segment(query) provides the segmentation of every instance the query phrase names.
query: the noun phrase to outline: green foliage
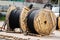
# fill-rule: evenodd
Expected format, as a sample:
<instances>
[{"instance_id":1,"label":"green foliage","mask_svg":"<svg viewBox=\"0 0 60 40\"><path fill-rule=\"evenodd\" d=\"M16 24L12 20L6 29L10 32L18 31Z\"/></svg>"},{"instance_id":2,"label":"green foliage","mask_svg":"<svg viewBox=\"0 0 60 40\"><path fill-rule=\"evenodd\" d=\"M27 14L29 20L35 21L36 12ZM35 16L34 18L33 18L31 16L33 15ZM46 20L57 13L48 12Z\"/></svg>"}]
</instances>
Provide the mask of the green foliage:
<instances>
[{"instance_id":1,"label":"green foliage","mask_svg":"<svg viewBox=\"0 0 60 40\"><path fill-rule=\"evenodd\" d=\"M56 4L58 4L58 0L51 0L51 3Z\"/></svg>"},{"instance_id":2,"label":"green foliage","mask_svg":"<svg viewBox=\"0 0 60 40\"><path fill-rule=\"evenodd\" d=\"M58 1L60 5L60 0L58 0Z\"/></svg>"},{"instance_id":3,"label":"green foliage","mask_svg":"<svg viewBox=\"0 0 60 40\"><path fill-rule=\"evenodd\" d=\"M4 21L5 19L5 17L3 15L1 18L0 16L0 21Z\"/></svg>"}]
</instances>

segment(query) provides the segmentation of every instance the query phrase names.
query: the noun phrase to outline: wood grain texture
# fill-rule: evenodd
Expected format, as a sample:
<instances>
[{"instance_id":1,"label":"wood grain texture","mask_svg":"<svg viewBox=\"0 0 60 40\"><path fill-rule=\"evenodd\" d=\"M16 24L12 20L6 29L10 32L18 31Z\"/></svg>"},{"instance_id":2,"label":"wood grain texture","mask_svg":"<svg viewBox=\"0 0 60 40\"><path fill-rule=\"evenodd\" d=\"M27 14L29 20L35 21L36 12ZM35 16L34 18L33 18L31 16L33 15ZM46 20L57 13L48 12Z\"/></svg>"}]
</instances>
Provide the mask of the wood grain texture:
<instances>
[{"instance_id":1,"label":"wood grain texture","mask_svg":"<svg viewBox=\"0 0 60 40\"><path fill-rule=\"evenodd\" d=\"M46 35L50 34L52 30L56 25L56 17L52 11L47 9L44 9L40 10L40 12L37 12L40 14L37 14L34 20L34 27L36 31L40 34L42 34Z\"/></svg>"},{"instance_id":2,"label":"wood grain texture","mask_svg":"<svg viewBox=\"0 0 60 40\"><path fill-rule=\"evenodd\" d=\"M24 7L21 13L20 18L20 24L23 31L23 32L27 32L28 28L27 27L27 18L26 18L28 14L28 12L31 10L27 7Z\"/></svg>"}]
</instances>

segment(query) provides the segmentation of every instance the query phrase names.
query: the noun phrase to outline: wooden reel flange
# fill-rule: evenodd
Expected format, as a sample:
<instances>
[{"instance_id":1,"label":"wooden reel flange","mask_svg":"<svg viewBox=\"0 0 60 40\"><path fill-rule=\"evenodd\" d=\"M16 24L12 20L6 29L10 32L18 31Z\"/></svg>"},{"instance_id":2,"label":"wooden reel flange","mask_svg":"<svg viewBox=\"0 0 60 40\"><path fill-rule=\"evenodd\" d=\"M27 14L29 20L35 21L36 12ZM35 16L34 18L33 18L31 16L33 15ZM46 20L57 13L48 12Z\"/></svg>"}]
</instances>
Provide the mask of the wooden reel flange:
<instances>
[{"instance_id":1,"label":"wooden reel flange","mask_svg":"<svg viewBox=\"0 0 60 40\"><path fill-rule=\"evenodd\" d=\"M42 9L39 13L34 19L34 27L36 31L40 34L43 34L47 35L51 33L55 27L56 25L56 17L52 11L47 9Z\"/></svg>"}]
</instances>

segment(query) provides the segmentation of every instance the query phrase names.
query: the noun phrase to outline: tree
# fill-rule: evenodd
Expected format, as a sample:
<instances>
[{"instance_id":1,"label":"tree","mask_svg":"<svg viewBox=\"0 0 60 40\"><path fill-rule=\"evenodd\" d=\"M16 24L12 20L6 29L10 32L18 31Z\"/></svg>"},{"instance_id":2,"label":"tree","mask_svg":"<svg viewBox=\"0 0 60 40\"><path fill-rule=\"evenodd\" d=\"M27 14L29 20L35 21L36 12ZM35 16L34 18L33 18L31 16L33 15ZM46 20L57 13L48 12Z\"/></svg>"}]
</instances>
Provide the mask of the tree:
<instances>
[{"instance_id":1,"label":"tree","mask_svg":"<svg viewBox=\"0 0 60 40\"><path fill-rule=\"evenodd\" d=\"M58 0L51 0L51 3L56 4L58 4Z\"/></svg>"}]
</instances>

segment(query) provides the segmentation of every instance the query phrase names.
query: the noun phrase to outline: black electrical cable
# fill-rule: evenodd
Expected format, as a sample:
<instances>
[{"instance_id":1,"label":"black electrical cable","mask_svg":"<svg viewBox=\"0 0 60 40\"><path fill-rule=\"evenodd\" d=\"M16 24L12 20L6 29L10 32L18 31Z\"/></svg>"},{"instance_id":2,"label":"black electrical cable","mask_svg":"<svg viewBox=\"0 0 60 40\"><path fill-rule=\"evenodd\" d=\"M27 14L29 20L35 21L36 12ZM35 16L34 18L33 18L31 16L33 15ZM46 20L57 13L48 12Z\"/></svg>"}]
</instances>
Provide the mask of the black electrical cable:
<instances>
[{"instance_id":1,"label":"black electrical cable","mask_svg":"<svg viewBox=\"0 0 60 40\"><path fill-rule=\"evenodd\" d=\"M27 25L31 33L33 33L38 34L35 29L34 26L34 18L37 13L38 13L38 9L33 9L35 10L31 10L28 14L27 19Z\"/></svg>"},{"instance_id":2,"label":"black electrical cable","mask_svg":"<svg viewBox=\"0 0 60 40\"><path fill-rule=\"evenodd\" d=\"M17 9L15 9L11 11L9 18L9 27L13 30L16 28L20 28L20 25L19 20L21 19L19 19L21 12L21 10Z\"/></svg>"}]
</instances>

